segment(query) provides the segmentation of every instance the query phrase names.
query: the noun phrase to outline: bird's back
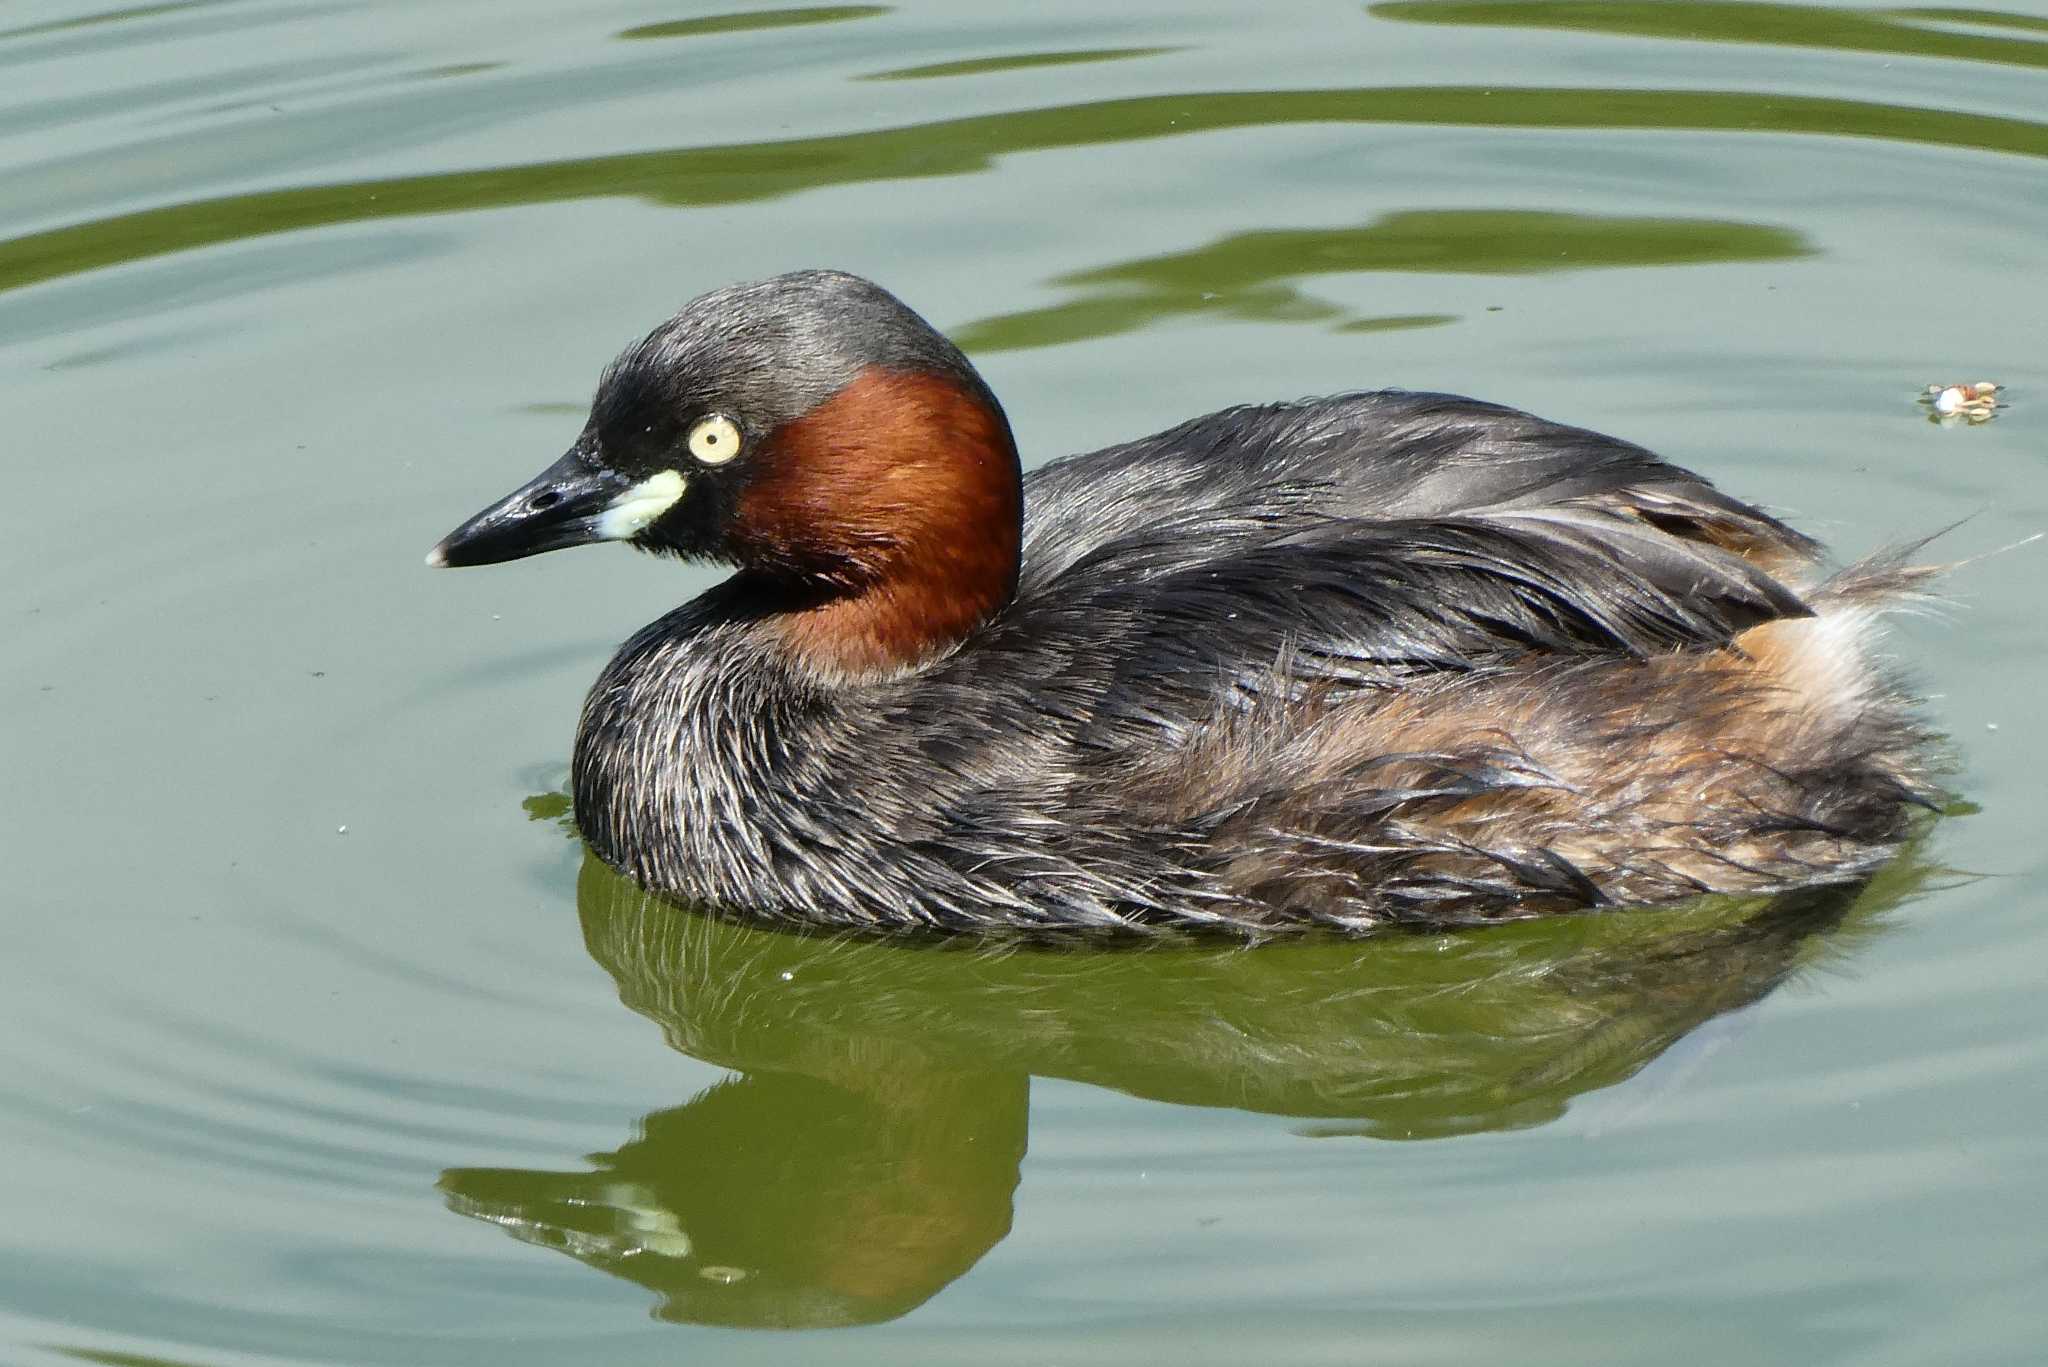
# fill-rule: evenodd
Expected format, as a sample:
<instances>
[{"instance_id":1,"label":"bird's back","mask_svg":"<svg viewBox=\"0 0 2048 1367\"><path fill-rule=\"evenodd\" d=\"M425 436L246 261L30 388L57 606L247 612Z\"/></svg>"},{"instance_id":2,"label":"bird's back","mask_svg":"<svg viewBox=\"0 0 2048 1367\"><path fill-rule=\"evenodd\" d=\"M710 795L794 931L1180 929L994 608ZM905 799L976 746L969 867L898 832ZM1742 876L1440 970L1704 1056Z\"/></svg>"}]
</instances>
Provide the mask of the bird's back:
<instances>
[{"instance_id":1,"label":"bird's back","mask_svg":"<svg viewBox=\"0 0 2048 1367\"><path fill-rule=\"evenodd\" d=\"M970 695L999 673L1034 726L1019 755L1060 743L1059 763L1035 762L1065 819L1046 817L1053 844L1092 866L1129 858L1133 887L1202 890L1193 920L1482 920L1589 902L1655 901L1707 890L1769 889L1868 866L1900 836L1908 806L1927 792L1923 739L1903 694L1871 666L1862 637L1871 609L1912 574L1873 566L1830 584L1809 538L1637 446L1500 407L1444 395L1386 392L1221 411L1142 440L1052 464L1028 477L1023 568L1017 601L961 661L955 680Z\"/></svg>"}]
</instances>

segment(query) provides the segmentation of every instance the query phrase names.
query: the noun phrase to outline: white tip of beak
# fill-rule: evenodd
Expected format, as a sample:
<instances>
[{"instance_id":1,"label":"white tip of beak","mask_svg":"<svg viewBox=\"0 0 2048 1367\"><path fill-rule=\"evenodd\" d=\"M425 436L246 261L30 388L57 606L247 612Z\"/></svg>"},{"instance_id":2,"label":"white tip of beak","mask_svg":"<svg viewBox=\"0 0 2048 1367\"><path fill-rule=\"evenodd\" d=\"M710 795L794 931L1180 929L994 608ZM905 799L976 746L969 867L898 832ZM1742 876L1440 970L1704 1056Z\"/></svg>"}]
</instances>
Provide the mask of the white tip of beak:
<instances>
[{"instance_id":1,"label":"white tip of beak","mask_svg":"<svg viewBox=\"0 0 2048 1367\"><path fill-rule=\"evenodd\" d=\"M447 561L441 548L437 546L428 552L425 558L425 564L430 567L440 568L446 567Z\"/></svg>"}]
</instances>

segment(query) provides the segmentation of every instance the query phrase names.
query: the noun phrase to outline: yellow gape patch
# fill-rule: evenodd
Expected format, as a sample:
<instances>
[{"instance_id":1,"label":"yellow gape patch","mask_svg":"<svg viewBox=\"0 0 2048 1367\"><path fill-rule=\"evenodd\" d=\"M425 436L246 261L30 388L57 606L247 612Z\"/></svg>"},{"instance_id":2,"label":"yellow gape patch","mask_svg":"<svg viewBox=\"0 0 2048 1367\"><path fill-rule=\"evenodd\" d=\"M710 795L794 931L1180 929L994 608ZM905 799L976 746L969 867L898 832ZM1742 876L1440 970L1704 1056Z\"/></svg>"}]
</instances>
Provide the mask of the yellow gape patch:
<instances>
[{"instance_id":1,"label":"yellow gape patch","mask_svg":"<svg viewBox=\"0 0 2048 1367\"><path fill-rule=\"evenodd\" d=\"M598 530L604 539L629 539L655 521L678 502L686 489L687 481L679 471L664 470L638 483L614 500L598 519Z\"/></svg>"}]
</instances>

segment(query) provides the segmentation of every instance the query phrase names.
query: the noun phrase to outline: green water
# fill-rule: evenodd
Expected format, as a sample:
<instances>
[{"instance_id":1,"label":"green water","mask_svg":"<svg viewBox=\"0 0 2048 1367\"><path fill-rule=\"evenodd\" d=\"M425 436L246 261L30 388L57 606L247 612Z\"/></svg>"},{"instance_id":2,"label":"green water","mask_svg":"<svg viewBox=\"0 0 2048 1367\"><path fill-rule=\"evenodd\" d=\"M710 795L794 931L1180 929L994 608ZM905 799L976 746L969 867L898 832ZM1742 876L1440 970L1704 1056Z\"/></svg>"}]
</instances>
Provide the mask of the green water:
<instances>
[{"instance_id":1,"label":"green water","mask_svg":"<svg viewBox=\"0 0 2048 1367\"><path fill-rule=\"evenodd\" d=\"M1645 441L1854 552L1968 519L1941 543L1960 558L2048 529L2048 10L1578 1L819 6L204 1L120 7L18 1L0 8L0 749L9 946L0 996L0 1360L10 1364L1407 1363L2033 1363L2048 1355L2048 1014L2044 813L2047 550L2024 547L1956 571L1946 607L1897 622L1889 649L1919 674L1957 754L1957 810L1861 895L1560 920L1455 937L1116 953L845 943L712 922L651 902L581 857L558 799L579 698L614 644L712 576L599 550L450 575L419 565L436 536L565 447L603 361L684 299L716 284L810 264L871 274L964 341L1007 406L1031 461L1141 433L1222 403L1392 383L1469 392ZM1914 400L1931 381L2002 382L2006 409L1980 427L1933 425Z\"/></svg>"}]
</instances>

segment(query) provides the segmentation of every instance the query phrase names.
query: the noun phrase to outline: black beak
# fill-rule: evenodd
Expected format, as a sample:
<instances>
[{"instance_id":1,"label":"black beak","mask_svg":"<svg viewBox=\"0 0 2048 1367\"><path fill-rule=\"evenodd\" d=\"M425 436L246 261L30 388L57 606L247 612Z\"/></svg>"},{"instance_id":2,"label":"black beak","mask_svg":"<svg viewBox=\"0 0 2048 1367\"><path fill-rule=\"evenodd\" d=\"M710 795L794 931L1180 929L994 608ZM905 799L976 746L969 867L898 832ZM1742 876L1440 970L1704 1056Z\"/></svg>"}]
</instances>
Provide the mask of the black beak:
<instances>
[{"instance_id":1,"label":"black beak","mask_svg":"<svg viewBox=\"0 0 2048 1367\"><path fill-rule=\"evenodd\" d=\"M611 535L602 524L607 509L632 486L626 477L589 461L581 443L533 479L469 519L444 538L427 554L429 566L461 567L498 563L570 546L608 539Z\"/></svg>"}]
</instances>

